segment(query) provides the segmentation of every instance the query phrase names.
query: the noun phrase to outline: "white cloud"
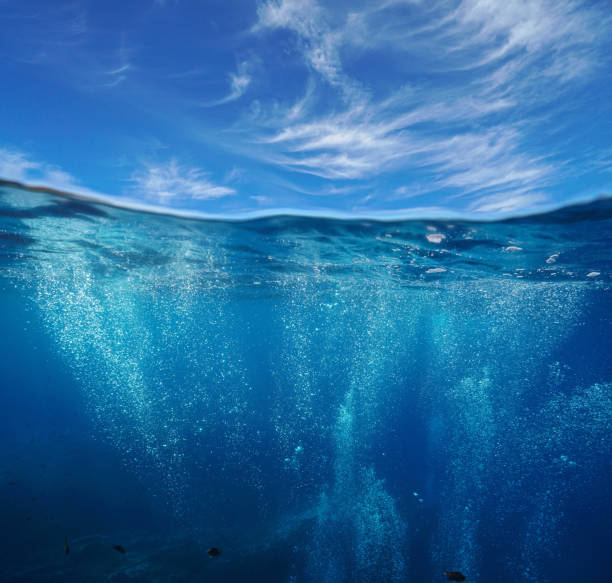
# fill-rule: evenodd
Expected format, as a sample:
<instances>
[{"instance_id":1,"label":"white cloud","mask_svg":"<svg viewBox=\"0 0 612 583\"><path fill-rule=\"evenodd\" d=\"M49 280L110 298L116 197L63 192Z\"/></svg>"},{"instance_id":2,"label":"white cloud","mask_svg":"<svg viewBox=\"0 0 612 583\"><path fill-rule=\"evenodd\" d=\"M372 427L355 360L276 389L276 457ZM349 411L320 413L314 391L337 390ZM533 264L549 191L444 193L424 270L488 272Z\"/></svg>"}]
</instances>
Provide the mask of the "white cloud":
<instances>
[{"instance_id":1,"label":"white cloud","mask_svg":"<svg viewBox=\"0 0 612 583\"><path fill-rule=\"evenodd\" d=\"M125 81L136 68L131 61L130 56L133 51L127 41L129 34L124 31L120 32L125 23L113 31L112 26L101 35L83 2L56 2L54 3L43 3L35 10L30 9L14 16L12 26L4 28L3 33L11 47L10 55L6 55L7 59L50 69L57 79L81 91L97 91L101 89L113 88ZM108 48L107 43L116 43L116 49Z\"/></svg>"},{"instance_id":2,"label":"white cloud","mask_svg":"<svg viewBox=\"0 0 612 583\"><path fill-rule=\"evenodd\" d=\"M107 82L104 78L104 81L101 85L103 87L111 88L118 85L127 79L127 72L132 69L132 65L127 62L119 66L110 70L104 71L103 75L109 79Z\"/></svg>"},{"instance_id":3,"label":"white cloud","mask_svg":"<svg viewBox=\"0 0 612 583\"><path fill-rule=\"evenodd\" d=\"M507 0L501 3L491 0L464 0L459 6L455 14L456 19L452 26L459 35L464 36L463 46L486 45L490 48L485 53L485 59L498 59L515 50L521 50L532 53L553 47L556 52L564 49L591 41L599 28L599 23L593 19L594 13L582 9L581 3L571 0Z\"/></svg>"},{"instance_id":4,"label":"white cloud","mask_svg":"<svg viewBox=\"0 0 612 583\"><path fill-rule=\"evenodd\" d=\"M528 109L554 99L565 83L572 82L593 70L610 17L573 0L508 0L502 3L491 0L464 0L458 4L445 0L430 4L398 0L372 4L353 2L348 12L324 10L315 0L269 0L260 6L255 31L284 28L297 34L300 48L309 67L333 86L341 87L348 100L328 111L311 107L317 98L310 93L284 112L274 109L268 117L260 112L264 106L258 103L259 131L257 155L270 164L331 180L354 180L394 171L422 177L389 194L395 198L447 188L458 196L479 196L484 212L496 205L501 211L526 203L542 201L543 189L553 181L557 169L550 159L525 148L532 129L526 122L534 114ZM387 66L409 59L435 82L400 86L383 97L372 98L362 88L365 80L349 78L342 61L369 51ZM368 70L357 67L354 74L368 74Z\"/></svg>"},{"instance_id":5,"label":"white cloud","mask_svg":"<svg viewBox=\"0 0 612 583\"><path fill-rule=\"evenodd\" d=\"M504 107L503 103L479 103L473 99L459 100L452 105L443 103L417 107L409 111L398 110L394 98L381 103L356 107L345 112L287 126L270 136L261 139L261 145L276 148L262 154L267 161L297 171L311 174L328 179L359 179L401 168L433 172L437 175L430 180L430 191L436 188L451 187L466 193L488 188L513 188L527 184L541 185L551 171L550 165L520 152L520 135L517 129L510 127L496 127L486 130L453 134L434 132L425 135L414 128L426 122L439 128L458 121L464 122L479 118L487 112ZM396 197L404 191L408 197L411 189L405 186L403 191L395 191ZM423 188L412 185L412 192L423 193Z\"/></svg>"},{"instance_id":6,"label":"white cloud","mask_svg":"<svg viewBox=\"0 0 612 583\"><path fill-rule=\"evenodd\" d=\"M445 173L445 177L439 180L440 185L460 188L470 192L480 190L495 188L515 188L528 185L532 187L540 186L548 177L553 169L551 165L521 152L519 135L516 130L498 127L479 134L470 134L453 137L445 143L443 149L431 158L431 162Z\"/></svg>"},{"instance_id":7,"label":"white cloud","mask_svg":"<svg viewBox=\"0 0 612 583\"><path fill-rule=\"evenodd\" d=\"M405 186L407 185L403 185L398 187L393 190L393 197L389 197L387 198L400 199L404 200L410 198L418 197L429 193L429 191L417 185Z\"/></svg>"},{"instance_id":8,"label":"white cloud","mask_svg":"<svg viewBox=\"0 0 612 583\"><path fill-rule=\"evenodd\" d=\"M246 91L252 80L252 78L248 72L248 63L244 62L240 64L236 73L230 73L229 77L231 90L229 95L222 101L226 102L233 101L241 97Z\"/></svg>"},{"instance_id":9,"label":"white cloud","mask_svg":"<svg viewBox=\"0 0 612 583\"><path fill-rule=\"evenodd\" d=\"M68 55L74 59L78 53L77 48L81 50L86 43L90 29L86 14L77 3L56 3L48 7L40 6L38 10L27 10L10 15L11 21L11 26L3 25L3 33L12 50L4 55L6 59L33 65L54 65L58 60L62 60ZM7 15L0 14L0 19Z\"/></svg>"},{"instance_id":10,"label":"white cloud","mask_svg":"<svg viewBox=\"0 0 612 583\"><path fill-rule=\"evenodd\" d=\"M130 54L132 51L128 48L127 41L127 37L126 33L122 33L120 39L120 44L116 52L116 56L114 60L113 65L99 73L100 82L96 84L101 87L112 88L118 85L127 79L129 71L133 71L134 67L130 61Z\"/></svg>"},{"instance_id":11,"label":"white cloud","mask_svg":"<svg viewBox=\"0 0 612 583\"><path fill-rule=\"evenodd\" d=\"M157 165L151 164L146 165L143 170L136 172L132 175L132 181L138 194L161 203L165 203L177 199L196 199L200 200L213 199L235 194L235 189L218 185L211 181L207 173L198 168L189 168L181 165L173 158L169 163Z\"/></svg>"},{"instance_id":12,"label":"white cloud","mask_svg":"<svg viewBox=\"0 0 612 583\"><path fill-rule=\"evenodd\" d=\"M288 29L297 34L306 61L311 68L322 76L328 83L342 90L344 97L350 101L362 98L363 90L358 83L351 79L344 73L339 52L342 43L341 32L332 30L328 22L328 15L322 7L314 0L271 0L261 5L258 10L258 21L253 30L258 31L266 29Z\"/></svg>"},{"instance_id":13,"label":"white cloud","mask_svg":"<svg viewBox=\"0 0 612 583\"><path fill-rule=\"evenodd\" d=\"M523 210L533 210L535 205L546 202L549 198L545 194L536 192L517 192L512 194L504 193L485 196L480 198L469 206L468 210L476 213L497 214L505 214L512 213Z\"/></svg>"},{"instance_id":14,"label":"white cloud","mask_svg":"<svg viewBox=\"0 0 612 583\"><path fill-rule=\"evenodd\" d=\"M245 61L239 64L236 72L229 73L228 76L230 87L229 93L220 99L210 102L201 103L200 105L204 107L214 107L235 101L244 95L252 81L252 76L250 73L251 64Z\"/></svg>"},{"instance_id":15,"label":"white cloud","mask_svg":"<svg viewBox=\"0 0 612 583\"><path fill-rule=\"evenodd\" d=\"M189 168L181 165L173 158L168 163L157 165L149 164L131 176L133 185L132 192L157 203L167 203L173 200L208 199L215 199L235 194L235 189L216 184L211 181L207 173L198 168ZM105 198L101 194L80 185L77 179L57 166L33 160L28 154L16 149L0 148L0 179L16 181L31 186L42 186L76 194L80 194L97 198ZM112 197L114 202L130 199Z\"/></svg>"},{"instance_id":16,"label":"white cloud","mask_svg":"<svg viewBox=\"0 0 612 583\"><path fill-rule=\"evenodd\" d=\"M29 155L20 150L4 148L0 148L0 178L30 185L43 186L65 191L87 194L95 194L88 189L81 186L73 176L54 165L33 160Z\"/></svg>"},{"instance_id":17,"label":"white cloud","mask_svg":"<svg viewBox=\"0 0 612 583\"><path fill-rule=\"evenodd\" d=\"M548 63L539 70L547 70L570 52L581 60L594 64L593 56L597 51L597 39L605 38L612 18L594 5L589 6L578 0L465 0L458 2L439 0L428 4L398 1L382 3L349 13L341 36L345 42L359 49L385 48L397 53L421 55L429 65L443 71L452 69L466 70L488 64L503 66L509 58L515 63L521 59L522 68L546 54Z\"/></svg>"},{"instance_id":18,"label":"white cloud","mask_svg":"<svg viewBox=\"0 0 612 583\"><path fill-rule=\"evenodd\" d=\"M234 166L230 171L225 174L224 178L224 182L227 183L238 181L243 177L245 173L244 169Z\"/></svg>"},{"instance_id":19,"label":"white cloud","mask_svg":"<svg viewBox=\"0 0 612 583\"><path fill-rule=\"evenodd\" d=\"M3 179L12 180L20 182L24 182L28 181L28 177L31 176L33 171L38 171L41 165L28 159L24 153L14 150L0 149L0 175Z\"/></svg>"}]
</instances>

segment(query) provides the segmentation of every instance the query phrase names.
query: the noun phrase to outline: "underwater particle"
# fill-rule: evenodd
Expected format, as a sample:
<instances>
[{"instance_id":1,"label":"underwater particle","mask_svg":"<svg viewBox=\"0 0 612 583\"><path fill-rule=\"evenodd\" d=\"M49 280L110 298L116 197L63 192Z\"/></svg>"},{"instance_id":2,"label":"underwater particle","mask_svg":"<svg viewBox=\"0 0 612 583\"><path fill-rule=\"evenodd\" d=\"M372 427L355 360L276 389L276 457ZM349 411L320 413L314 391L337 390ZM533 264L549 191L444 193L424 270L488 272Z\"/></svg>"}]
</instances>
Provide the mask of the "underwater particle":
<instances>
[{"instance_id":1,"label":"underwater particle","mask_svg":"<svg viewBox=\"0 0 612 583\"><path fill-rule=\"evenodd\" d=\"M413 494L413 496L418 497L418 492L414 491Z\"/></svg>"},{"instance_id":2,"label":"underwater particle","mask_svg":"<svg viewBox=\"0 0 612 583\"><path fill-rule=\"evenodd\" d=\"M206 551L209 556L212 557L218 557L221 553L220 549L219 549L215 547L211 547Z\"/></svg>"},{"instance_id":3,"label":"underwater particle","mask_svg":"<svg viewBox=\"0 0 612 583\"><path fill-rule=\"evenodd\" d=\"M431 233L426 235L426 239L431 243L441 243L446 237L444 234L440 233Z\"/></svg>"},{"instance_id":4,"label":"underwater particle","mask_svg":"<svg viewBox=\"0 0 612 583\"><path fill-rule=\"evenodd\" d=\"M70 552L70 550L68 542L67 537L65 537L64 546L64 550L66 555L68 555Z\"/></svg>"},{"instance_id":5,"label":"underwater particle","mask_svg":"<svg viewBox=\"0 0 612 583\"><path fill-rule=\"evenodd\" d=\"M549 264L555 263L560 254L558 253L554 253L546 259L546 263Z\"/></svg>"},{"instance_id":6,"label":"underwater particle","mask_svg":"<svg viewBox=\"0 0 612 583\"><path fill-rule=\"evenodd\" d=\"M450 572L444 572L444 574L447 580L452 581L465 581L466 577L460 572L456 571L452 571Z\"/></svg>"},{"instance_id":7,"label":"underwater particle","mask_svg":"<svg viewBox=\"0 0 612 583\"><path fill-rule=\"evenodd\" d=\"M585 276L588 277L596 277L600 275L600 272L596 271L591 271Z\"/></svg>"},{"instance_id":8,"label":"underwater particle","mask_svg":"<svg viewBox=\"0 0 612 583\"><path fill-rule=\"evenodd\" d=\"M437 273L441 273L446 272L446 269L441 267L437 267L433 268L430 268L426 270L426 273L431 274Z\"/></svg>"},{"instance_id":9,"label":"underwater particle","mask_svg":"<svg viewBox=\"0 0 612 583\"><path fill-rule=\"evenodd\" d=\"M303 452L303 447L300 445L299 445L294 449L295 454L299 454Z\"/></svg>"},{"instance_id":10,"label":"underwater particle","mask_svg":"<svg viewBox=\"0 0 612 583\"><path fill-rule=\"evenodd\" d=\"M125 554L126 552L125 548L123 546L119 545L114 545L113 548L115 550L122 554Z\"/></svg>"}]
</instances>

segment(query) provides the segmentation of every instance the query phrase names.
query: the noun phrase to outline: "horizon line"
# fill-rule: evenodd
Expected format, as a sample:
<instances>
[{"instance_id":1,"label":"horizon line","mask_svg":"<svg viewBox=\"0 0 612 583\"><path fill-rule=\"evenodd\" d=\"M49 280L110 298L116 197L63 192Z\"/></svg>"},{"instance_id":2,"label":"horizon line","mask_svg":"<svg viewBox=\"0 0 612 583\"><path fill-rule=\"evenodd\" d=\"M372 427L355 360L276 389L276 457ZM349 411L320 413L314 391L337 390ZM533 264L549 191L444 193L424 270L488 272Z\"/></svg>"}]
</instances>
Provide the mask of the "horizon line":
<instances>
[{"instance_id":1,"label":"horizon line","mask_svg":"<svg viewBox=\"0 0 612 583\"><path fill-rule=\"evenodd\" d=\"M88 189L70 191L42 184L31 184L20 181L0 178L0 187L17 188L21 190L78 200L128 211L199 221L238 222L247 222L279 217L310 218L349 221L369 221L383 223L413 221L461 221L479 223L490 223L507 221L513 219L540 216L571 207L584 205L595 201L612 199L612 193L602 193L594 195L585 195L562 203L546 205L537 209L500 213L479 214L478 216L465 212L446 210L427 212L400 212L393 210L373 211L377 214L299 209L287 207L276 207L271 209L230 213L207 213L203 211L180 209L138 201L130 198L93 192Z\"/></svg>"}]
</instances>

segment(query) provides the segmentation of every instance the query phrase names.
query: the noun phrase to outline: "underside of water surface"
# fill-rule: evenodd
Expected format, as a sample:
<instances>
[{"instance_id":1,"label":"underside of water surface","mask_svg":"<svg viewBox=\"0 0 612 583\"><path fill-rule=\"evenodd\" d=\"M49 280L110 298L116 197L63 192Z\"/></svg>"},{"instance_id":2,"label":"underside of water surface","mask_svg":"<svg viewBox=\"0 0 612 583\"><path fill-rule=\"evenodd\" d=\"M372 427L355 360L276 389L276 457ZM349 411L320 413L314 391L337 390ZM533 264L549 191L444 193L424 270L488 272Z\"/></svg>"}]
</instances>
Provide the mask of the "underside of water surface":
<instances>
[{"instance_id":1,"label":"underside of water surface","mask_svg":"<svg viewBox=\"0 0 612 583\"><path fill-rule=\"evenodd\" d=\"M8 582L117 582L415 583L445 581L444 572L459 571L471 582L606 581L612 569L609 542L612 538L612 367L611 348L612 200L601 200L536 216L487 223L433 220L386 222L281 216L241 222L192 220L144 213L6 185L0 187L0 540L0 580Z\"/></svg>"}]
</instances>

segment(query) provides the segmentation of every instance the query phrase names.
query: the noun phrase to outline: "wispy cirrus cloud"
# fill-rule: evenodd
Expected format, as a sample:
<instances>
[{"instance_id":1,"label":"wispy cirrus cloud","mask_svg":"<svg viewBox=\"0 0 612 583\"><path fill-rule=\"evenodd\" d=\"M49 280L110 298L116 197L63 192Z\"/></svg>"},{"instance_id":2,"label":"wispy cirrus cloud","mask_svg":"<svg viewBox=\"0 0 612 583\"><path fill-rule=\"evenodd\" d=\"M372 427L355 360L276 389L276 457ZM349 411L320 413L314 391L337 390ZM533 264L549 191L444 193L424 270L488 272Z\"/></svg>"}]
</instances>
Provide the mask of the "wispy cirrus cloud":
<instances>
[{"instance_id":1,"label":"wispy cirrus cloud","mask_svg":"<svg viewBox=\"0 0 612 583\"><path fill-rule=\"evenodd\" d=\"M594 66L597 53L597 39L605 35L611 21L611 16L594 5L589 5L579 0L508 0L504 2L493 0L463 0L459 1L439 0L425 6L418 2L396 0L349 12L341 35L347 45L363 50L384 49L397 54L420 56L425 66L437 71L447 72L453 70L467 71L488 65L505 66L504 75L514 77L536 59L546 58L545 66L538 69L545 76L553 74L561 77L568 73L555 65L563 63L570 54L575 65L581 60L583 65ZM576 72L582 71L583 66L578 66Z\"/></svg>"},{"instance_id":2,"label":"wispy cirrus cloud","mask_svg":"<svg viewBox=\"0 0 612 583\"><path fill-rule=\"evenodd\" d=\"M31 185L40 185L65 191L94 194L90 190L82 186L77 179L67 172L55 165L35 160L28 154L18 149L6 148L0 148L0 178Z\"/></svg>"},{"instance_id":3,"label":"wispy cirrus cloud","mask_svg":"<svg viewBox=\"0 0 612 583\"><path fill-rule=\"evenodd\" d=\"M260 125L258 154L268 163L293 171L314 175L327 180L358 180L375 175L403 171L414 180L405 192L445 190L449 195L476 199L469 207L486 213L496 205L500 212L542 201L555 175L554 152L538 152L527 145L543 114L533 110L553 99L556 92L597 70L602 40L611 21L602 11L573 0L509 0L503 3L486 0L441 1L426 6L418 2L393 0L373 5L354 3L344 14L336 12L333 17L314 0L272 0L260 6L255 32L261 33L271 29L285 29L294 32L309 69L350 98L341 109L336 102L330 112L322 106L305 110L295 105L288 109L275 129L271 123ZM422 72L423 81L407 82L377 98L362 89L369 80L350 77L345 61L362 58L367 54L376 55L382 65L403 72L402 60L416 58L414 69Z\"/></svg>"},{"instance_id":4,"label":"wispy cirrus cloud","mask_svg":"<svg viewBox=\"0 0 612 583\"><path fill-rule=\"evenodd\" d=\"M0 149L0 177L9 180L24 182L31 176L33 172L40 172L40 164L28 159L24 153L16 150L4 149Z\"/></svg>"},{"instance_id":5,"label":"wispy cirrus cloud","mask_svg":"<svg viewBox=\"0 0 612 583\"><path fill-rule=\"evenodd\" d=\"M549 197L542 193L530 191L524 192L519 189L509 193L505 192L483 196L468 206L467 210L472 213L493 215L494 214L508 214L527 209L534 210L539 205L549 201Z\"/></svg>"},{"instance_id":6,"label":"wispy cirrus cloud","mask_svg":"<svg viewBox=\"0 0 612 583\"><path fill-rule=\"evenodd\" d=\"M141 170L134 172L131 178L133 189L139 195L163 204L179 200L202 200L215 199L235 194L235 189L214 183L206 172L199 168L192 168L179 164L176 159L172 159L168 162L161 164L146 164Z\"/></svg>"},{"instance_id":7,"label":"wispy cirrus cloud","mask_svg":"<svg viewBox=\"0 0 612 583\"><path fill-rule=\"evenodd\" d=\"M91 21L91 16L82 4L77 2L71 2L48 6L40 5L35 9L4 14L0 14L0 22L10 19L11 26L4 28L3 39L11 49L6 51L5 58L23 65L60 72L59 78L65 83L86 91L114 88L126 80L129 72L135 69L130 57L132 51L128 45L126 31L119 31L110 36L102 35Z\"/></svg>"},{"instance_id":8,"label":"wispy cirrus cloud","mask_svg":"<svg viewBox=\"0 0 612 583\"><path fill-rule=\"evenodd\" d=\"M3 25L3 35L10 46L11 50L6 52L5 57L13 61L30 65L43 65L57 60L74 51L86 42L89 29L89 25L86 13L77 4L59 5L50 10L41 7L36 10L5 10L0 15L0 21Z\"/></svg>"},{"instance_id":9,"label":"wispy cirrus cloud","mask_svg":"<svg viewBox=\"0 0 612 583\"><path fill-rule=\"evenodd\" d=\"M131 179L132 186L124 190L121 197L108 197L84 186L73 176L58 166L34 159L31 155L18 149L0 148L0 179L13 181L33 186L42 186L67 192L118 201L125 200L133 202L133 195L161 204L176 203L183 203L191 201L216 199L236 194L236 189L214 183L208 174L201 169L182 165L175 159L159 164L146 164L139 170L132 174Z\"/></svg>"},{"instance_id":10,"label":"wispy cirrus cloud","mask_svg":"<svg viewBox=\"0 0 612 583\"><path fill-rule=\"evenodd\" d=\"M253 29L254 32L261 32L267 29L287 29L293 31L297 36L306 61L311 69L319 74L333 86L341 89L346 99L353 101L362 97L363 90L361 85L344 73L339 52L342 42L342 31L332 29L328 21L329 13L314 0L271 0L260 5L258 12L258 20Z\"/></svg>"},{"instance_id":11,"label":"wispy cirrus cloud","mask_svg":"<svg viewBox=\"0 0 612 583\"><path fill-rule=\"evenodd\" d=\"M101 84L106 87L114 87L118 85L122 82L127 78L127 72L133 67L128 63L126 63L106 71L103 73L108 76L109 80L107 83Z\"/></svg>"},{"instance_id":12,"label":"wispy cirrus cloud","mask_svg":"<svg viewBox=\"0 0 612 583\"><path fill-rule=\"evenodd\" d=\"M237 100L246 92L252 80L252 77L249 71L250 67L249 63L245 61L240 63L235 73L230 73L228 77L230 82L230 93L215 104L222 104Z\"/></svg>"},{"instance_id":13,"label":"wispy cirrus cloud","mask_svg":"<svg viewBox=\"0 0 612 583\"><path fill-rule=\"evenodd\" d=\"M198 101L199 107L215 107L236 101L242 97L247 91L252 82L251 65L248 61L239 62L236 72L231 72L226 76L229 83L229 92L224 96L219 99L204 102Z\"/></svg>"},{"instance_id":14,"label":"wispy cirrus cloud","mask_svg":"<svg viewBox=\"0 0 612 583\"><path fill-rule=\"evenodd\" d=\"M129 72L135 68L130 60L130 50L127 45L126 34L122 33L119 47L115 52L114 62L112 66L98 74L101 79L100 86L110 88L115 87L127 79Z\"/></svg>"},{"instance_id":15,"label":"wispy cirrus cloud","mask_svg":"<svg viewBox=\"0 0 612 583\"><path fill-rule=\"evenodd\" d=\"M485 156L489 160L494 158L498 149L488 132L479 138L477 134L468 132L452 135L431 132L441 125L464 124L508 107L508 103L501 99L495 102L469 98L458 100L452 104L444 102L420 105L402 89L391 98L378 103L362 104L340 113L334 113L288 125L272 135L260 138L263 145L282 146L283 154L271 154L270 159L293 169L325 178L336 179L340 178L355 179L362 178L374 172L379 173L395 169L399 165L411 163L419 167L438 165L449 168L462 166L460 159L455 157L455 164L451 164L449 158L455 150L461 155L460 147L478 144L481 157L488 143L494 149ZM512 137L516 140L516 132L505 132L504 143L508 151ZM424 124L430 124L429 136L418 130Z\"/></svg>"},{"instance_id":16,"label":"wispy cirrus cloud","mask_svg":"<svg viewBox=\"0 0 612 583\"><path fill-rule=\"evenodd\" d=\"M604 0L396 0L336 2L329 0L256 0L248 10L236 4L206 6L174 0L152 0L121 9L111 6L100 9L81 2L62 2L52 9L39 2L25 0L23 6L5 2L0 22L5 25L0 43L9 89L4 97L13 119L36 117L45 107L50 139L71 143L61 151L64 165L72 154L71 168L89 168L100 189L159 202L218 201L218 206L236 208L241 198L263 204L319 205L324 197L329 208L399 208L407 198L424 208L445 205L475 213L514 212L526 205L540 205L553 195L569 198L580 183L607 185L610 167L604 124L611 110L604 97L612 84L612 16ZM2 156L15 179L62 184L71 189L76 180L59 168L36 161L21 152L6 149ZM137 161L166 155L157 148L147 154L140 145L144 135L193 160L191 167L171 158L160 164L142 164ZM96 137L97 161L82 165L88 142L77 134ZM36 129L31 123L13 132L9 123L6 139L14 143ZM47 99L20 100L40 87L50 89ZM43 143L44 132L32 135L32 143ZM64 135L61 119L71 119Z\"/></svg>"},{"instance_id":17,"label":"wispy cirrus cloud","mask_svg":"<svg viewBox=\"0 0 612 583\"><path fill-rule=\"evenodd\" d=\"M252 80L250 76L244 73L238 74L231 73L230 76L231 91L229 95L223 100L226 102L233 101L237 99L243 95L248 87Z\"/></svg>"}]
</instances>

